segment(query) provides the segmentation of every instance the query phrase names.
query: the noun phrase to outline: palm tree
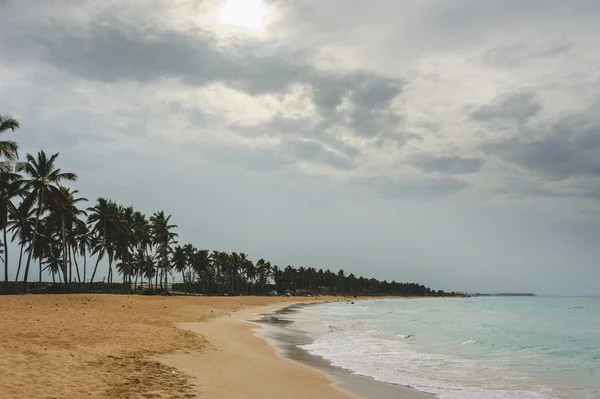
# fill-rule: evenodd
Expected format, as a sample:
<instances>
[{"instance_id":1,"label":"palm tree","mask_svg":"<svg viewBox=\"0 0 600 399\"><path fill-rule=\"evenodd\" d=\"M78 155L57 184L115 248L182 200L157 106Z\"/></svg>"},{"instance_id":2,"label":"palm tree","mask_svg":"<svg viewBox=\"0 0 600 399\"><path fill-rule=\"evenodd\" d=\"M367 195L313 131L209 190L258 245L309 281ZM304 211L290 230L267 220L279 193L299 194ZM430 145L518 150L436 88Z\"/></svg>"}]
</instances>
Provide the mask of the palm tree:
<instances>
[{"instance_id":1,"label":"palm tree","mask_svg":"<svg viewBox=\"0 0 600 399\"><path fill-rule=\"evenodd\" d=\"M56 228L50 223L48 218L44 218L41 224L40 223L36 241L35 242L35 247L32 240L25 252L32 252L32 259L37 260L39 268L38 282L42 282L42 275L43 263L51 256L62 261L62 256L55 256L56 247L62 250L60 235L55 232ZM66 274L63 274L66 283ZM61 267L58 271L64 271Z\"/></svg>"},{"instance_id":2,"label":"palm tree","mask_svg":"<svg viewBox=\"0 0 600 399\"><path fill-rule=\"evenodd\" d=\"M97 255L96 262L89 283L88 287L88 291L91 291L92 286L97 270L99 263L104 257L106 251L104 241L102 237L97 235L91 234L91 240L90 238L91 248L90 246L91 255Z\"/></svg>"},{"instance_id":3,"label":"palm tree","mask_svg":"<svg viewBox=\"0 0 600 399\"><path fill-rule=\"evenodd\" d=\"M87 256L88 252L92 247L92 235L87 224L80 221L76 225L74 232L75 236L76 250L83 258L83 282L86 283L87 273Z\"/></svg>"},{"instance_id":4,"label":"palm tree","mask_svg":"<svg viewBox=\"0 0 600 399\"><path fill-rule=\"evenodd\" d=\"M14 206L11 200L19 193L21 186L21 176L10 171L10 168L0 167L0 228L3 234L4 258L3 256L5 280L4 281L4 289L7 294L8 292L8 247L7 232L9 225L9 216Z\"/></svg>"},{"instance_id":5,"label":"palm tree","mask_svg":"<svg viewBox=\"0 0 600 399\"><path fill-rule=\"evenodd\" d=\"M247 282L247 292L250 294L255 294L255 281L257 274L257 270L254 263L249 259L245 259L243 265L246 278Z\"/></svg>"},{"instance_id":6,"label":"palm tree","mask_svg":"<svg viewBox=\"0 0 600 399\"><path fill-rule=\"evenodd\" d=\"M18 145L13 141L6 141L2 140L0 143L0 156L4 157L6 160L11 161L18 159ZM9 130L14 131L20 127L19 122L15 119L7 115L0 115L0 134L1 134Z\"/></svg>"},{"instance_id":7,"label":"palm tree","mask_svg":"<svg viewBox=\"0 0 600 399\"><path fill-rule=\"evenodd\" d=\"M186 280L185 272L187 268L188 262L186 250L181 246L178 245L174 247L172 255L172 261L176 272L180 272L182 276L182 280L185 286Z\"/></svg>"},{"instance_id":8,"label":"palm tree","mask_svg":"<svg viewBox=\"0 0 600 399\"><path fill-rule=\"evenodd\" d=\"M50 212L46 222L53 226L60 235L61 239L63 253L62 257L64 274L66 274L68 261L71 259L70 250L75 244L73 229L76 224L81 222L77 216L86 215L85 211L78 209L76 204L88 200L85 198L74 198L78 194L78 190L72 190L66 187L60 185L58 186L50 186L46 197L48 209ZM71 283L73 279L72 274L72 264L69 265L68 282ZM81 281L78 267L75 260L78 279L79 283Z\"/></svg>"},{"instance_id":9,"label":"palm tree","mask_svg":"<svg viewBox=\"0 0 600 399\"><path fill-rule=\"evenodd\" d=\"M93 207L87 209L89 214L87 221L93 235L93 254L97 254L97 260L90 282L89 288L90 290L99 263L104 256L108 254L109 268L109 278L108 283L112 282L112 263L114 259L114 251L113 238L116 232L118 221L118 205L113 201L108 200L104 198L97 198L97 204Z\"/></svg>"},{"instance_id":10,"label":"palm tree","mask_svg":"<svg viewBox=\"0 0 600 399\"><path fill-rule=\"evenodd\" d=\"M211 287L213 279L213 273L211 259L208 250L197 250L193 255L191 261L191 267L195 274L199 276L202 287L203 294L211 293Z\"/></svg>"},{"instance_id":11,"label":"palm tree","mask_svg":"<svg viewBox=\"0 0 600 399\"><path fill-rule=\"evenodd\" d=\"M25 246L32 235L34 223L35 223L35 210L27 207L22 202L18 207L12 206L10 208L10 219L9 223L10 227L8 231L12 233L11 241L19 240L18 241L20 248L19 261L15 281L16 283L18 280L21 268L23 251Z\"/></svg>"},{"instance_id":12,"label":"palm tree","mask_svg":"<svg viewBox=\"0 0 600 399\"><path fill-rule=\"evenodd\" d=\"M172 250L170 246L176 244L175 238L179 235L171 231L178 226L170 224L171 215L167 216L161 211L153 214L153 215L150 219L152 235L154 243L157 247L157 261L166 285L167 285L168 280L167 280L170 267L169 260L169 256ZM161 286L163 280L161 277Z\"/></svg>"},{"instance_id":13,"label":"palm tree","mask_svg":"<svg viewBox=\"0 0 600 399\"><path fill-rule=\"evenodd\" d=\"M112 236L112 240L115 250L115 257L121 261L119 270L123 277L123 282L126 286L129 292L131 288L131 278L132 274L130 268L131 252L137 245L137 238L135 234L135 212L132 207L127 207L119 206L115 223L116 228Z\"/></svg>"},{"instance_id":14,"label":"palm tree","mask_svg":"<svg viewBox=\"0 0 600 399\"><path fill-rule=\"evenodd\" d=\"M35 159L31 154L27 154L27 161L18 163L17 168L17 172L24 172L30 179L24 179L24 188L29 192L23 201L31 205L37 203L37 209L35 222L32 237L32 248L34 248L39 226L39 222L44 208L45 197L50 189L58 190L57 186L62 180L74 181L77 179L77 175L73 173L63 173L60 168L55 168L55 161L59 154L57 153L48 158L44 151L39 151ZM27 291L27 281L31 259L33 251L30 251L28 255L24 273L23 291Z\"/></svg>"}]
</instances>

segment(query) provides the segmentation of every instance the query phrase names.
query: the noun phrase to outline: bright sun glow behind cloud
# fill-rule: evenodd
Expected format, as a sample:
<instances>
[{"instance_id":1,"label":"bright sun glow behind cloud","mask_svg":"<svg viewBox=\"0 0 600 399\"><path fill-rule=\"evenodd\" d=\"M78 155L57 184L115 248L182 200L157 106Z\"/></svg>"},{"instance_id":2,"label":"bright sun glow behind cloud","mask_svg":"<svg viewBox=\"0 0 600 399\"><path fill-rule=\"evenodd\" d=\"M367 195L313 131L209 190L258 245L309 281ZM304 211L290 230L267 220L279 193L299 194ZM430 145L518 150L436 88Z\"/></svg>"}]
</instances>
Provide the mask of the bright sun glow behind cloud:
<instances>
[{"instance_id":1,"label":"bright sun glow behind cloud","mask_svg":"<svg viewBox=\"0 0 600 399\"><path fill-rule=\"evenodd\" d=\"M220 14L220 18L223 23L242 28L255 30L262 27L264 18L266 13L266 9L262 1L263 0L226 0L222 7Z\"/></svg>"}]
</instances>

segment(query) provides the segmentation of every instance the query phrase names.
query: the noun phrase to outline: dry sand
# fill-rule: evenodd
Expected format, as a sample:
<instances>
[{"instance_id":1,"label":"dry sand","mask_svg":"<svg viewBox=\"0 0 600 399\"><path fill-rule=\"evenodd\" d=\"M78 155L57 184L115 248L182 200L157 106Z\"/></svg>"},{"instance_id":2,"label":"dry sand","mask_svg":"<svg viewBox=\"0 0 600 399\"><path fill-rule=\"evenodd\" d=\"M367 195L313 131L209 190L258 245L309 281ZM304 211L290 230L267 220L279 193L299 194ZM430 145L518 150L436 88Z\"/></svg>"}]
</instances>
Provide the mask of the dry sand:
<instances>
[{"instance_id":1,"label":"dry sand","mask_svg":"<svg viewBox=\"0 0 600 399\"><path fill-rule=\"evenodd\" d=\"M0 398L191 398L195 397L226 398L314 397L339 399L351 397L335 389L324 375L276 356L270 346L250 333L251 325L232 321L220 322L217 328L207 320L252 307L274 305L315 300L310 298L227 297L159 297L92 295L28 295L0 297Z\"/></svg>"}]
</instances>

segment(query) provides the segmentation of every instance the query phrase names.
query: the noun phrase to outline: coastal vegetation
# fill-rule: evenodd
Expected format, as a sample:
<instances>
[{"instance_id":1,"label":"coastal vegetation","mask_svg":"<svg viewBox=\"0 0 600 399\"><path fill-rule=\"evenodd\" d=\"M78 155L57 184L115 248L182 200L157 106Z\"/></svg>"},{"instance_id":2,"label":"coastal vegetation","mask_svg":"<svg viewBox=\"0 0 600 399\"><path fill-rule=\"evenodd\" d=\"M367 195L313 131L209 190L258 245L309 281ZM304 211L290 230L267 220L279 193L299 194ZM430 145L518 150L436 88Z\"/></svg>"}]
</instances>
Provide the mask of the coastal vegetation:
<instances>
[{"instance_id":1,"label":"coastal vegetation","mask_svg":"<svg viewBox=\"0 0 600 399\"><path fill-rule=\"evenodd\" d=\"M337 272L309 267L277 266L264 259L251 261L246 253L213 251L178 242L177 226L164 211L158 211L148 217L135 209L106 198L99 198L92 204L70 185L77 181L77 175L58 166L59 154L46 154L43 150L34 155L28 153L23 161L19 159L17 142L0 140L0 245L4 272L3 293L15 292L15 283L20 285L19 292L31 292L30 282L37 281L36 290L40 290L39 285L45 272L67 292L92 292L100 288L129 293L140 291L151 293L177 288L189 293L217 295L292 293L296 294L401 295L420 296L445 294L419 284L390 282L356 276L343 270ZM0 115L0 138L19 129L19 122L13 118ZM101 261L107 266L107 277L98 282L98 271ZM9 244L15 248L19 258L9 257ZM8 281L11 273L15 282Z\"/></svg>"}]
</instances>

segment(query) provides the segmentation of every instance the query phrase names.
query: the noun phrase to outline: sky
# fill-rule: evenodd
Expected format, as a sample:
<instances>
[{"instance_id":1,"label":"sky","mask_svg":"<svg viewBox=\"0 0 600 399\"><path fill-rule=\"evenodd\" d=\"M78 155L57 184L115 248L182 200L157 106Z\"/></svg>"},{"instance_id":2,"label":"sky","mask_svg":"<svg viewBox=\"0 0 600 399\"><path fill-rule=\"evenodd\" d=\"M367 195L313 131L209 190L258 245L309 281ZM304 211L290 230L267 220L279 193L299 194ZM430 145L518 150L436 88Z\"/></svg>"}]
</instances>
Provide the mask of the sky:
<instances>
[{"instance_id":1,"label":"sky","mask_svg":"<svg viewBox=\"0 0 600 399\"><path fill-rule=\"evenodd\" d=\"M599 2L594 0L563 1L481 0L130 0L0 0L0 113L18 117L22 129L5 137L19 141L20 153L60 152L57 165L80 176L74 185L92 206L97 197L107 197L148 214L163 209L178 226L179 240L202 248L249 253L251 259L265 258L275 264L337 269L379 279L417 282L439 289L472 292L520 291L562 295L600 295L600 101Z\"/></svg>"}]
</instances>

